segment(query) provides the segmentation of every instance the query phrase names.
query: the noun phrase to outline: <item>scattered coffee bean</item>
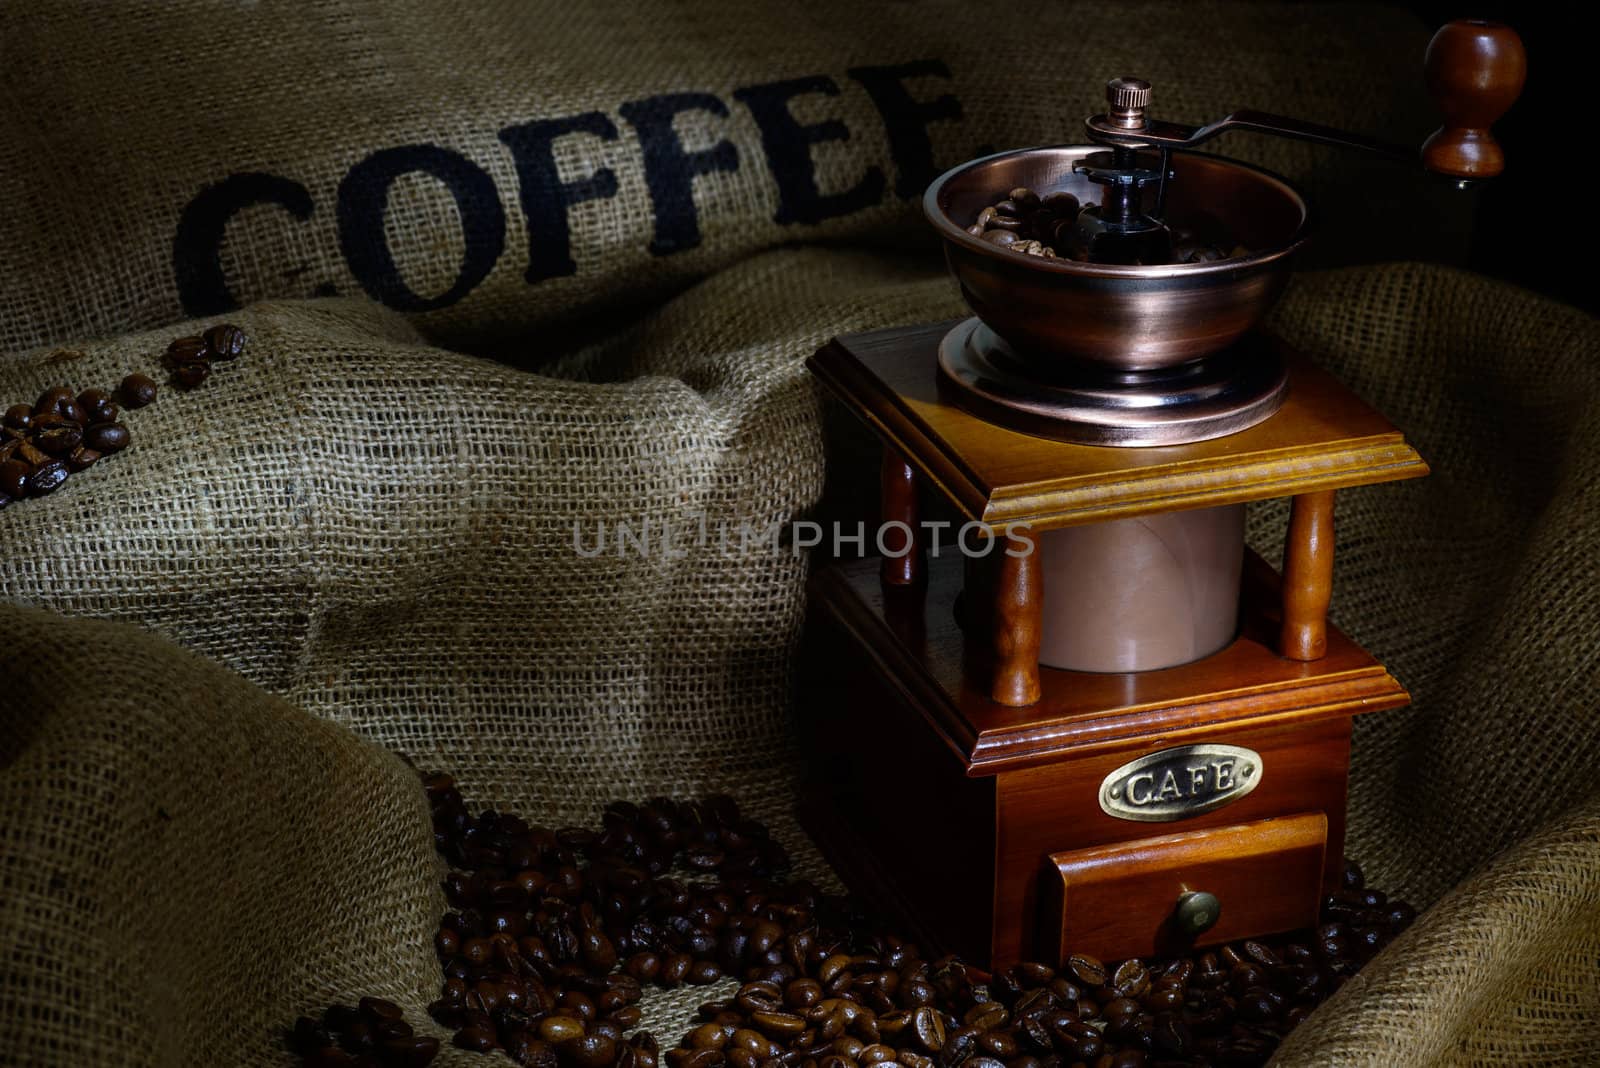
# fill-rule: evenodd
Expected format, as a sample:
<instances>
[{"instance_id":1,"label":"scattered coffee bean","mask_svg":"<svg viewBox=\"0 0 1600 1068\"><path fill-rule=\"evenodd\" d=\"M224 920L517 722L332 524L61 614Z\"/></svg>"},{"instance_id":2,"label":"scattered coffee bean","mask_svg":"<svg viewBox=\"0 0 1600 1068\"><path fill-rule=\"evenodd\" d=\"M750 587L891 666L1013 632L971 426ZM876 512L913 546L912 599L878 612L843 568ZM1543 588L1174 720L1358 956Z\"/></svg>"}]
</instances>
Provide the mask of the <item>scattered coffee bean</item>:
<instances>
[{"instance_id":1,"label":"scattered coffee bean","mask_svg":"<svg viewBox=\"0 0 1600 1068\"><path fill-rule=\"evenodd\" d=\"M114 422L92 425L83 436L84 443L89 447L105 454L116 452L126 447L130 439L129 432L123 424Z\"/></svg>"},{"instance_id":2,"label":"scattered coffee bean","mask_svg":"<svg viewBox=\"0 0 1600 1068\"><path fill-rule=\"evenodd\" d=\"M27 493L31 496L42 496L53 492L67 479L69 472L67 464L60 460L50 460L34 468L27 477L26 484Z\"/></svg>"},{"instance_id":3,"label":"scattered coffee bean","mask_svg":"<svg viewBox=\"0 0 1600 1068\"><path fill-rule=\"evenodd\" d=\"M105 456L122 450L132 441L128 428L119 421L118 397L129 410L146 406L157 398L157 384L145 375L135 373L125 376L115 395L95 387L76 392L64 385L51 386L31 405L20 403L9 406L0 420L0 492L8 502L24 496L40 496L54 491L72 473L83 471ZM244 333L230 324L219 324L207 331L207 338L189 337L176 339L168 346L167 355L176 365L175 377L188 384L197 384L208 375L211 354L231 360L241 353L245 342Z\"/></svg>"},{"instance_id":4,"label":"scattered coffee bean","mask_svg":"<svg viewBox=\"0 0 1600 1068\"><path fill-rule=\"evenodd\" d=\"M204 382L210 374L210 368L209 363L204 362L180 363L174 371L174 380L180 385L187 389L195 388Z\"/></svg>"},{"instance_id":5,"label":"scattered coffee bean","mask_svg":"<svg viewBox=\"0 0 1600 1068\"><path fill-rule=\"evenodd\" d=\"M166 351L167 358L176 364L189 364L210 360L210 354L203 338L199 336L188 336L175 339L169 345Z\"/></svg>"},{"instance_id":6,"label":"scattered coffee bean","mask_svg":"<svg viewBox=\"0 0 1600 1068\"><path fill-rule=\"evenodd\" d=\"M0 464L0 492L12 498L20 498L25 494L27 480L32 468L28 463L18 459L9 459Z\"/></svg>"},{"instance_id":7,"label":"scattered coffee bean","mask_svg":"<svg viewBox=\"0 0 1600 1068\"><path fill-rule=\"evenodd\" d=\"M112 397L103 390L95 389L86 389L77 396L77 403L84 416L84 421L88 423L107 422L114 421L118 413Z\"/></svg>"},{"instance_id":8,"label":"scattered coffee bean","mask_svg":"<svg viewBox=\"0 0 1600 1068\"><path fill-rule=\"evenodd\" d=\"M212 359L231 360L239 356L244 348L246 337L242 330L236 326L229 324L218 324L207 329L202 336L206 350Z\"/></svg>"},{"instance_id":9,"label":"scattered coffee bean","mask_svg":"<svg viewBox=\"0 0 1600 1068\"><path fill-rule=\"evenodd\" d=\"M130 409L142 408L155 401L158 391L156 382L143 374L133 373L125 377L119 387L118 392L124 406Z\"/></svg>"},{"instance_id":10,"label":"scattered coffee bean","mask_svg":"<svg viewBox=\"0 0 1600 1068\"><path fill-rule=\"evenodd\" d=\"M82 443L84 436L82 429L75 423L68 423L64 425L47 425L33 436L33 442L37 448L51 456L60 458L67 456ZM54 419L63 419L60 415Z\"/></svg>"}]
</instances>

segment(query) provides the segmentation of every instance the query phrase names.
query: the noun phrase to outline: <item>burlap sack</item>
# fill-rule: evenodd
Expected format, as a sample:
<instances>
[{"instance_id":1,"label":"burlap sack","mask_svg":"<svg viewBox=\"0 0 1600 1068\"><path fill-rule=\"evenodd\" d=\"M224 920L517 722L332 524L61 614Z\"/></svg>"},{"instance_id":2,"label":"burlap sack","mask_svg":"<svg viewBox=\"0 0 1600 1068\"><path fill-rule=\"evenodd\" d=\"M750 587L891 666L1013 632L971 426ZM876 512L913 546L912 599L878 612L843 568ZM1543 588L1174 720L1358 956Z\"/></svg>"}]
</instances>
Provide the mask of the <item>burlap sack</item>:
<instances>
[{"instance_id":1,"label":"burlap sack","mask_svg":"<svg viewBox=\"0 0 1600 1068\"><path fill-rule=\"evenodd\" d=\"M1416 144L1436 123L1419 81L1426 29L1401 11L1380 6L1194 2L877 3L704 0L688 6L632 2L442 4L419 0L339 0L313 5L56 1L8 5L0 71L0 172L6 179L0 246L0 351L149 327L265 299L368 294L412 316L428 336L453 347L494 345L533 326L572 323L661 297L759 250L797 241L921 237L913 202L935 173L989 149L1082 140L1082 117L1103 109L1103 81L1133 69L1154 81L1160 116L1203 123L1241 106L1280 111ZM1278 169L1307 184L1327 222L1318 255L1342 262L1459 255L1469 199L1439 196L1406 170L1313 145L1233 134L1215 150Z\"/></svg>"},{"instance_id":2,"label":"burlap sack","mask_svg":"<svg viewBox=\"0 0 1600 1068\"><path fill-rule=\"evenodd\" d=\"M290 1008L375 992L419 1008L436 994L430 940L442 907L427 807L413 772L392 754L260 690L233 672L136 628L5 605L1 609L0 677L5 679L0 759L0 1065L285 1065L278 1035Z\"/></svg>"},{"instance_id":3,"label":"burlap sack","mask_svg":"<svg viewBox=\"0 0 1600 1068\"><path fill-rule=\"evenodd\" d=\"M785 670L801 606L802 564L785 553L661 561L578 556L569 539L574 518L684 523L691 508L717 522L797 516L816 498L823 464L814 398L799 363L829 332L951 315L957 301L937 267L854 253L790 250L732 269L562 365L616 384L551 380L419 345L397 316L345 303L263 306L241 315L253 347L194 394L167 396L134 420L135 445L46 498L6 510L0 596L69 613L136 620L375 740L458 774L469 796L554 821L587 818L610 796L731 788L799 845L787 806L796 769L786 739ZM1381 884L1428 904L1493 853L1564 811L1592 812L1593 688L1582 638L1595 616L1590 507L1596 331L1581 314L1468 275L1403 265L1301 277L1274 324L1403 424L1436 469L1427 481L1342 494L1335 616L1390 663L1418 697L1416 709L1358 721L1350 850ZM1373 973L1379 980L1306 1024L1287 1062L1464 1063L1486 1058L1542 1064L1545 1050L1600 1056L1593 1018L1597 911L1592 822L1571 817L1466 883ZM205 739L216 712L185 697L194 659L135 638L13 611L10 632L45 635L13 646L1 723L37 723L9 745L0 793L17 826L52 828L12 852L25 871L57 870L91 888L71 903L95 916L174 876L141 834L110 835L113 846L79 854L54 844L140 824L144 795L84 792L89 772L59 774L57 737L139 755L159 775L224 782L258 756ZM155 1004L134 1024L174 1047L131 1063L213 1063L192 1052L232 1042L238 1064L283 1063L261 1028L354 987L327 959L386 962L369 985L418 1009L434 975L415 947L426 916L374 937L354 899L316 948L268 939L251 950L304 981L271 991L185 952L185 981L208 996ZM415 834L398 862L417 895L436 893L420 811L319 807L313 834L371 842L356 854L318 853L319 881L361 880L394 861L396 836ZM53 975L80 972L68 947L42 942L35 902L45 887L6 905L9 993L47 987L82 999L86 1019L122 1002L89 976L67 991ZM68 377L101 382L152 359L162 333L89 346ZM300 832L272 808L250 811L236 835L296 871ZM175 968L137 925L107 924L108 954L160 977ZM22 1003L11 1034L35 1064L66 1025L42 1022ZM5 366L4 396L24 396L67 371L29 358ZM256 889L285 910L316 906L301 882L263 875ZM151 666L174 687L115 704L132 664ZM104 1032L86 1024L87 1045L54 1063L131 1062L102 1053ZM361 794L371 772L307 756L309 764ZM127 727L128 706L167 720L180 742ZM1282 519L1263 509L1254 522L1257 547L1270 554ZM258 1016L232 1020L213 1006L235 996L260 1001ZM166 847L208 854L220 834L200 831ZM303 724L263 696L253 716ZM649 1020L669 1033L682 1018L679 1004ZM111 858L138 875L100 882Z\"/></svg>"}]
</instances>

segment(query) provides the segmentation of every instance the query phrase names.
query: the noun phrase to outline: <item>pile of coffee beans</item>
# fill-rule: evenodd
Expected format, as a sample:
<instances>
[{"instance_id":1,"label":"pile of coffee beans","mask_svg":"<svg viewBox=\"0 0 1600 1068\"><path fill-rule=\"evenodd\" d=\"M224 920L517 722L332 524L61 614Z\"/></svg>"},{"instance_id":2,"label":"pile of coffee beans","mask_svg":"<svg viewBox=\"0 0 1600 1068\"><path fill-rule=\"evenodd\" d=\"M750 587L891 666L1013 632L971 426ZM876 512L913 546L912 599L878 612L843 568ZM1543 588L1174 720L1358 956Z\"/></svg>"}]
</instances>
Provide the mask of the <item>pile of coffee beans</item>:
<instances>
[{"instance_id":1,"label":"pile of coffee beans","mask_svg":"<svg viewBox=\"0 0 1600 1068\"><path fill-rule=\"evenodd\" d=\"M197 387L209 377L213 360L229 361L238 357L243 351L246 340L244 333L237 327L230 324L219 324L206 330L202 335L181 337L170 343L166 353L167 362L171 365L175 382L186 389Z\"/></svg>"},{"instance_id":2,"label":"pile of coffee beans","mask_svg":"<svg viewBox=\"0 0 1600 1068\"><path fill-rule=\"evenodd\" d=\"M290 1036L291 1045L309 1065L328 1066L363 1064L378 1068L423 1068L436 1057L441 1044L437 1038L416 1035L399 1007L384 999L364 997L355 1008L337 1004L329 1007L320 1022L303 1017L298 1020ZM359 1058L349 1050L362 1051Z\"/></svg>"},{"instance_id":3,"label":"pile of coffee beans","mask_svg":"<svg viewBox=\"0 0 1600 1068\"><path fill-rule=\"evenodd\" d=\"M1080 211L1085 210L1073 194L1059 191L1040 195L1027 187L1017 187L992 205L983 208L967 232L1010 252L1050 259L1068 259L1080 262L1090 261L1089 250L1076 240L1074 226ZM1191 228L1168 225L1171 255L1162 263L1197 264L1248 255L1250 250L1235 243L1226 243L1232 251L1224 251L1223 244L1202 242Z\"/></svg>"},{"instance_id":4,"label":"pile of coffee beans","mask_svg":"<svg viewBox=\"0 0 1600 1068\"><path fill-rule=\"evenodd\" d=\"M449 776L427 776L437 848L453 867L443 883L449 905L434 942L443 974L441 995L428 1010L464 1050L502 1052L518 1065L551 1068L789 1068L1117 1068L1264 1064L1285 1034L1415 917L1411 909L1365 887L1359 868L1347 865L1342 890L1325 901L1322 926L1313 931L1226 945L1182 958L1103 963L1077 954L1060 967L1028 962L988 976L953 958L927 959L915 945L889 932L852 899L822 893L812 883L784 878L789 859L781 846L725 796L686 803L663 799L607 805L599 828L547 829L490 809L473 815ZM302 1017L289 1042L315 1068L372 1068L426 1062L394 1060L384 1022L399 1017L361 1004L365 1028L351 1028L352 1010L335 1006L318 1022ZM726 977L740 984L730 996L701 1005L694 1023L664 1054L654 1035L636 1030L644 988L714 983Z\"/></svg>"},{"instance_id":5,"label":"pile of coffee beans","mask_svg":"<svg viewBox=\"0 0 1600 1068\"><path fill-rule=\"evenodd\" d=\"M123 450L131 442L130 430L119 420L120 408L139 409L157 400L158 384L143 373L127 374L114 394L94 387L77 393L63 384L46 390L33 404L12 404L0 419L0 509L21 498L47 495L61 486L71 474L84 470L106 456ZM197 385L209 375L211 359L232 360L242 353L246 340L244 333L232 324L218 324L200 336L179 338L168 346L167 357L174 367L174 380L186 387ZM58 350L56 360L81 360L84 354L71 350Z\"/></svg>"},{"instance_id":6,"label":"pile of coffee beans","mask_svg":"<svg viewBox=\"0 0 1600 1068\"><path fill-rule=\"evenodd\" d=\"M118 399L100 389L88 389L76 394L67 386L55 386L45 391L32 405L21 403L8 407L0 421L0 508L26 496L42 496L54 491L73 473L84 470L105 456L123 450L131 440L127 427L119 421ZM147 402L141 389L129 387L132 375L119 393L124 405L132 408Z\"/></svg>"}]
</instances>

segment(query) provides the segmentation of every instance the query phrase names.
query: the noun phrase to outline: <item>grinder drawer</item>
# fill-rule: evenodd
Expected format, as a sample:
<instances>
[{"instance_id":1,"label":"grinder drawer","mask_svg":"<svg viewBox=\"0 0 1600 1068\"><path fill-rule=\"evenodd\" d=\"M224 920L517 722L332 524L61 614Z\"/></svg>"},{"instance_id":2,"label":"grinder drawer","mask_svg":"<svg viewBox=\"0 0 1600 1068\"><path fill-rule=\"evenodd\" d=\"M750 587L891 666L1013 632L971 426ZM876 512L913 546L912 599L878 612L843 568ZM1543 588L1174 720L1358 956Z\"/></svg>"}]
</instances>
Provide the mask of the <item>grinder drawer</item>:
<instances>
[{"instance_id":1,"label":"grinder drawer","mask_svg":"<svg viewBox=\"0 0 1600 1068\"><path fill-rule=\"evenodd\" d=\"M1189 948L1314 925L1317 918L1327 834L1327 818L1318 812L1160 836L1052 854L1045 859L1039 950L1062 961L1073 952L1088 952L1107 960L1185 952Z\"/></svg>"}]
</instances>

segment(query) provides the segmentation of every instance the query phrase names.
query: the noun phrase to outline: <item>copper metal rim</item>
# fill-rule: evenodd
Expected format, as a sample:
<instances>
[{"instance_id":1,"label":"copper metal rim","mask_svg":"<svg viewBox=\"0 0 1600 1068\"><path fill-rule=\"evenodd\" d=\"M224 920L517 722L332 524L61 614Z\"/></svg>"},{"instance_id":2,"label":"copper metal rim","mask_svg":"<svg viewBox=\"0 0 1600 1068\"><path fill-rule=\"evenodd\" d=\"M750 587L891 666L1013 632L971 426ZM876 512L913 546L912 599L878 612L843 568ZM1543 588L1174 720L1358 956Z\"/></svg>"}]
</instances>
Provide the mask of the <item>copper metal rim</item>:
<instances>
[{"instance_id":1,"label":"copper metal rim","mask_svg":"<svg viewBox=\"0 0 1600 1068\"><path fill-rule=\"evenodd\" d=\"M958 324L940 341L939 370L941 385L956 403L983 419L1027 434L1079 444L1127 447L1142 447L1185 444L1230 435L1259 423L1277 411L1286 396L1288 382L1284 361L1274 347L1250 336L1223 352L1157 373L1046 378L1017 356L995 332L975 317Z\"/></svg>"}]
</instances>

